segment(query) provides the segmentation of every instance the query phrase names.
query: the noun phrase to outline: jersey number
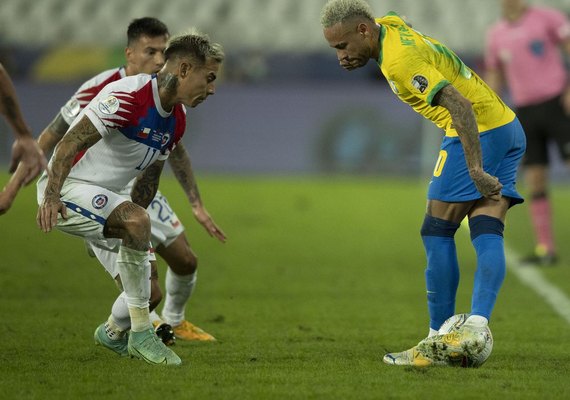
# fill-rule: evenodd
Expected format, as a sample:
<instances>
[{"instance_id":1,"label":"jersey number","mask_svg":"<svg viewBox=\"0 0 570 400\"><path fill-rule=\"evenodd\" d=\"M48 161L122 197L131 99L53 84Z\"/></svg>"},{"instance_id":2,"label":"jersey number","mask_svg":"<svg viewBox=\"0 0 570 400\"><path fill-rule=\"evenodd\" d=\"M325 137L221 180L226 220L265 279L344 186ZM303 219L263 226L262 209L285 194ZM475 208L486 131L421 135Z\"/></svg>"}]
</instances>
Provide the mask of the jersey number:
<instances>
[{"instance_id":1,"label":"jersey number","mask_svg":"<svg viewBox=\"0 0 570 400\"><path fill-rule=\"evenodd\" d=\"M440 150L438 159L435 166L433 176L438 177L440 176L444 167L447 157L447 152L444 150Z\"/></svg>"},{"instance_id":2,"label":"jersey number","mask_svg":"<svg viewBox=\"0 0 570 400\"><path fill-rule=\"evenodd\" d=\"M173 214L173 210L169 206L167 200L162 196L157 196L152 202L150 206L153 210L158 208L158 217L161 222L164 222L170 220Z\"/></svg>"}]
</instances>

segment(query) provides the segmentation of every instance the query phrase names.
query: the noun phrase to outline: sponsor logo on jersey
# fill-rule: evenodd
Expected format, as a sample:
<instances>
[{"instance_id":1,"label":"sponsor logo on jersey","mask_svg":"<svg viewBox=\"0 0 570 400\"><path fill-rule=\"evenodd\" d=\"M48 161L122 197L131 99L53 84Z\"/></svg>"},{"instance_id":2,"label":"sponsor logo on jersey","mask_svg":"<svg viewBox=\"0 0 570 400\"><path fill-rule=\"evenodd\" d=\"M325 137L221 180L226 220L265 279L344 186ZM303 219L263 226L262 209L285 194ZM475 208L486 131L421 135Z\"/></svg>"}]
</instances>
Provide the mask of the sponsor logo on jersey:
<instances>
[{"instance_id":1,"label":"sponsor logo on jersey","mask_svg":"<svg viewBox=\"0 0 570 400\"><path fill-rule=\"evenodd\" d=\"M412 78L412 84L420 93L424 93L429 84L427 78L421 75L417 75Z\"/></svg>"},{"instance_id":2,"label":"sponsor logo on jersey","mask_svg":"<svg viewBox=\"0 0 570 400\"><path fill-rule=\"evenodd\" d=\"M118 99L114 96L108 96L105 100L100 100L98 106L99 110L101 113L110 115L115 113L118 111L120 104Z\"/></svg>"},{"instance_id":3,"label":"sponsor logo on jersey","mask_svg":"<svg viewBox=\"0 0 570 400\"><path fill-rule=\"evenodd\" d=\"M143 128L137 135L137 137L144 139L148 138L149 134L150 134L151 130L150 128Z\"/></svg>"},{"instance_id":4,"label":"sponsor logo on jersey","mask_svg":"<svg viewBox=\"0 0 570 400\"><path fill-rule=\"evenodd\" d=\"M106 206L107 202L108 202L108 198L106 195L102 194L97 194L92 200L92 204L95 209L101 209Z\"/></svg>"}]
</instances>

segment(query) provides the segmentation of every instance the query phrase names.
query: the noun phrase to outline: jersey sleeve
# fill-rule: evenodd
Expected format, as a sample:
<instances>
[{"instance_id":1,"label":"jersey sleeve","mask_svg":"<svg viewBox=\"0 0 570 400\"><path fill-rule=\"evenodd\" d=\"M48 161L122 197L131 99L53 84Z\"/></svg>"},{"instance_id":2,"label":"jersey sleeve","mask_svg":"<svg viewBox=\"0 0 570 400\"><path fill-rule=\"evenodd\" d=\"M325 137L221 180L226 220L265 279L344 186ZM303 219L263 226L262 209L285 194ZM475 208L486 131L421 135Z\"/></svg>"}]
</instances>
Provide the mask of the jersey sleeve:
<instances>
[{"instance_id":1,"label":"jersey sleeve","mask_svg":"<svg viewBox=\"0 0 570 400\"><path fill-rule=\"evenodd\" d=\"M410 93L431 106L435 96L442 88L451 83L431 64L427 60L420 56L414 55L405 55L398 64L394 76L400 85L407 89Z\"/></svg>"},{"instance_id":2,"label":"jersey sleeve","mask_svg":"<svg viewBox=\"0 0 570 400\"><path fill-rule=\"evenodd\" d=\"M116 90L104 90L91 101L86 107L85 114L91 121L103 137L109 134L111 130L117 130L132 125L136 125L138 118L137 108L138 104L134 95L126 91Z\"/></svg>"},{"instance_id":3,"label":"jersey sleeve","mask_svg":"<svg viewBox=\"0 0 570 400\"><path fill-rule=\"evenodd\" d=\"M559 43L569 38L570 38L570 23L567 17L562 13L557 10L553 9L542 9L543 16L550 34L555 43Z\"/></svg>"}]
</instances>

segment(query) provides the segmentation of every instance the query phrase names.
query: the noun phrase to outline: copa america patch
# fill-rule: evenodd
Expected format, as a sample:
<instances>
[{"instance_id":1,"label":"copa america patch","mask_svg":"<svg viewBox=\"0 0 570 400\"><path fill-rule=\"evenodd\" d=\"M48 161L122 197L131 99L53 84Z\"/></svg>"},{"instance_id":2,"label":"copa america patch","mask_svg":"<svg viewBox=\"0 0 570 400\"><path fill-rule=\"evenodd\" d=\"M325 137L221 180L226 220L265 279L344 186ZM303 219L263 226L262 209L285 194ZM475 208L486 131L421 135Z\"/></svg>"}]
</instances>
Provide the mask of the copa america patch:
<instances>
[{"instance_id":1,"label":"copa america patch","mask_svg":"<svg viewBox=\"0 0 570 400\"><path fill-rule=\"evenodd\" d=\"M96 209L101 209L106 206L106 205L108 202L108 198L106 195L102 194L97 194L92 200L92 206Z\"/></svg>"},{"instance_id":2,"label":"copa america patch","mask_svg":"<svg viewBox=\"0 0 570 400\"><path fill-rule=\"evenodd\" d=\"M412 84L416 89L420 91L420 93L424 93L429 84L427 78L421 75L415 75L412 79Z\"/></svg>"},{"instance_id":3,"label":"copa america patch","mask_svg":"<svg viewBox=\"0 0 570 400\"><path fill-rule=\"evenodd\" d=\"M120 104L118 99L114 96L110 96L105 99L100 101L99 102L98 107L100 112L101 112L108 115L116 113L118 111Z\"/></svg>"}]
</instances>

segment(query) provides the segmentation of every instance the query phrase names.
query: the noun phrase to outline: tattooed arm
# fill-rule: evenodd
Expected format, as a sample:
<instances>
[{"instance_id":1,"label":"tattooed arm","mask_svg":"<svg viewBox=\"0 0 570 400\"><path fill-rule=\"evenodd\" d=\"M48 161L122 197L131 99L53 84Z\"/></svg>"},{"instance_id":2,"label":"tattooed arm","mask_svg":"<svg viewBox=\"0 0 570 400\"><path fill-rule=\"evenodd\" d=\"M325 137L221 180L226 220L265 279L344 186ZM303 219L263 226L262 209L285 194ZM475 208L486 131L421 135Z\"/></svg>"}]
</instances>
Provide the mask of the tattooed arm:
<instances>
[{"instance_id":1,"label":"tattooed arm","mask_svg":"<svg viewBox=\"0 0 570 400\"><path fill-rule=\"evenodd\" d=\"M9 75L0 63L0 111L6 118L9 123L13 128L16 139L12 147L12 153L10 167L10 172L14 172L20 161L24 164L25 172L25 184L30 182L45 168L47 163L42 152L33 138L30 130L24 120L16 95L15 89Z\"/></svg>"},{"instance_id":2,"label":"tattooed arm","mask_svg":"<svg viewBox=\"0 0 570 400\"><path fill-rule=\"evenodd\" d=\"M38 138L38 144L45 154L51 153L55 147L63 137L69 128L70 127L59 112L53 120L43 131Z\"/></svg>"},{"instance_id":3,"label":"tattooed arm","mask_svg":"<svg viewBox=\"0 0 570 400\"><path fill-rule=\"evenodd\" d=\"M132 201L137 204L146 209L152 201L158 189L160 177L164 165L164 161L157 160L143 171L137 178L131 192Z\"/></svg>"},{"instance_id":4,"label":"tattooed arm","mask_svg":"<svg viewBox=\"0 0 570 400\"><path fill-rule=\"evenodd\" d=\"M210 236L216 237L220 241L225 242L226 238L224 233L215 223L203 205L195 178L192 169L190 158L182 143L180 141L170 154L169 161L171 167L177 179L184 191L192 207L193 214L196 219L206 230Z\"/></svg>"},{"instance_id":5,"label":"tattooed arm","mask_svg":"<svg viewBox=\"0 0 570 400\"><path fill-rule=\"evenodd\" d=\"M490 175L483 170L482 153L477 124L471 103L464 97L451 85L447 85L438 92L434 99L434 105L438 105L447 109L450 113L453 125L457 132L463 148L468 169L470 176L480 193L485 197L495 200L499 200L501 196L500 191L502 187L497 178Z\"/></svg>"},{"instance_id":6,"label":"tattooed arm","mask_svg":"<svg viewBox=\"0 0 570 400\"><path fill-rule=\"evenodd\" d=\"M44 194L44 199L38 211L37 220L39 227L45 232L49 232L56 225L58 213L61 213L65 219L67 216L65 207L60 199L60 192L64 182L70 171L75 157L79 152L87 149L97 143L101 138L100 134L91 122L88 117L84 116L62 139L57 146L54 153L51 166L48 171L48 178Z\"/></svg>"},{"instance_id":7,"label":"tattooed arm","mask_svg":"<svg viewBox=\"0 0 570 400\"><path fill-rule=\"evenodd\" d=\"M180 141L169 156L169 163L177 179L184 191L193 208L194 207L198 207L202 205L199 191L193 172L189 156L182 143Z\"/></svg>"}]
</instances>

